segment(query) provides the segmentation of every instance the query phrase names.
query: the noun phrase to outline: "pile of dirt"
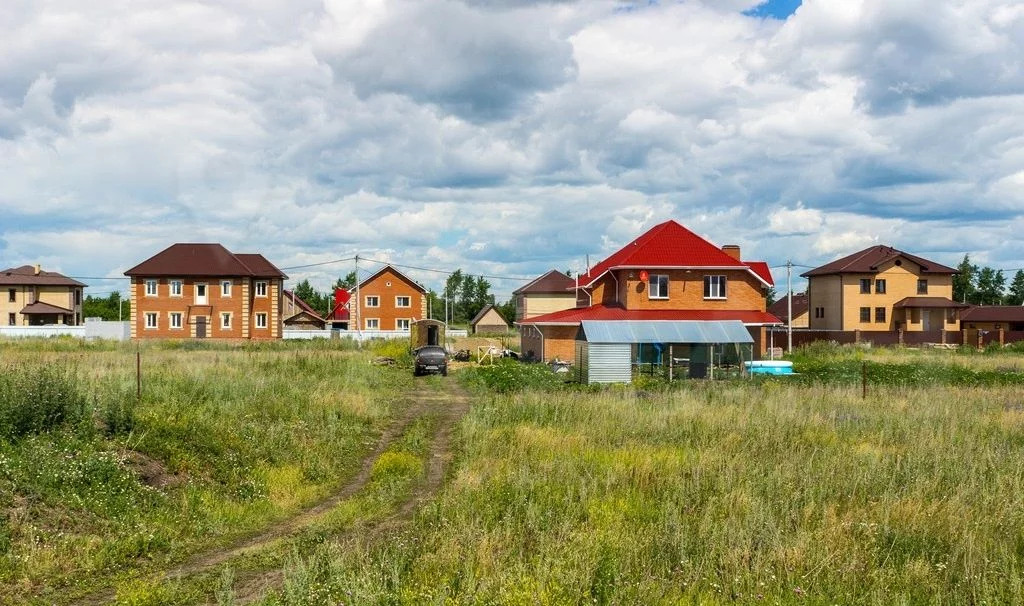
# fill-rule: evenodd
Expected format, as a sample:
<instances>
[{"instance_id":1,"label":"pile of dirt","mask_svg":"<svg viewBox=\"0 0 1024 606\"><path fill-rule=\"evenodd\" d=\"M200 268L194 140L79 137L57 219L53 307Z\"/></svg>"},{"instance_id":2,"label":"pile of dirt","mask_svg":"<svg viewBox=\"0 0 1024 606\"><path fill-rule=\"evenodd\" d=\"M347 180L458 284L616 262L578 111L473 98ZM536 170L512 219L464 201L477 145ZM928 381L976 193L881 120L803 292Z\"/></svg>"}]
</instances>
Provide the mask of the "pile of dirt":
<instances>
[{"instance_id":1,"label":"pile of dirt","mask_svg":"<svg viewBox=\"0 0 1024 606\"><path fill-rule=\"evenodd\" d=\"M187 478L184 474L171 473L163 463L143 453L133 450L124 451L128 467L136 474L143 483L154 488L163 489L176 487L184 484Z\"/></svg>"}]
</instances>

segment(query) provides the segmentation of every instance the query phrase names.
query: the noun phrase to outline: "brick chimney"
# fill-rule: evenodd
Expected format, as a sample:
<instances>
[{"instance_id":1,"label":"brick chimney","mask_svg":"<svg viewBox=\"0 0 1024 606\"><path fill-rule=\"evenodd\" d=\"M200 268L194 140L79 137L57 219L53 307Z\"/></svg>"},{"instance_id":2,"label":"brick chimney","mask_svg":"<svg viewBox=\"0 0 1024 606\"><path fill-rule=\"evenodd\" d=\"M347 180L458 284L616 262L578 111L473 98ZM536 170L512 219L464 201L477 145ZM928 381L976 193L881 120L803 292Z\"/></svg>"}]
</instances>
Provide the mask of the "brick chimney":
<instances>
[{"instance_id":1,"label":"brick chimney","mask_svg":"<svg viewBox=\"0 0 1024 606\"><path fill-rule=\"evenodd\" d=\"M39 264L35 264L34 269L34 275L38 276L41 272L41 265Z\"/></svg>"},{"instance_id":2,"label":"brick chimney","mask_svg":"<svg viewBox=\"0 0 1024 606\"><path fill-rule=\"evenodd\" d=\"M739 245L722 245L722 251L739 262L741 259L741 250Z\"/></svg>"}]
</instances>

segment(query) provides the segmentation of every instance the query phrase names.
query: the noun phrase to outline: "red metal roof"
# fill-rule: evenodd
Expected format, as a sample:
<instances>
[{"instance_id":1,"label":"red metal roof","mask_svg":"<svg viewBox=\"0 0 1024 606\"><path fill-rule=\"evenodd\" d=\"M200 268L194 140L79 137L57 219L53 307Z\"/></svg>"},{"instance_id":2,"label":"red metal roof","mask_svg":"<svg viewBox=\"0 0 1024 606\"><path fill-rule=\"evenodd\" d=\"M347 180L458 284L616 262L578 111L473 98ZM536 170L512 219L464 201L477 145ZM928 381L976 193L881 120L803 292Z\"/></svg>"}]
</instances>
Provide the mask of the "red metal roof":
<instances>
[{"instance_id":1,"label":"red metal roof","mask_svg":"<svg viewBox=\"0 0 1024 606\"><path fill-rule=\"evenodd\" d=\"M608 321L635 320L737 320L753 325L782 323L777 317L769 313L756 310L628 310L622 307L599 304L583 308L576 308L554 312L519 322L519 324L528 325L536 324L543 325L575 325L584 320L603 320Z\"/></svg>"},{"instance_id":2,"label":"red metal roof","mask_svg":"<svg viewBox=\"0 0 1024 606\"><path fill-rule=\"evenodd\" d=\"M677 267L698 268L703 267L719 269L728 268L747 269L769 285L774 285L766 264L758 262L743 262L734 258L718 247L692 232L672 219L655 226L595 266L587 273L579 277L579 285L587 287L607 271L617 268L673 268Z\"/></svg>"}]
</instances>

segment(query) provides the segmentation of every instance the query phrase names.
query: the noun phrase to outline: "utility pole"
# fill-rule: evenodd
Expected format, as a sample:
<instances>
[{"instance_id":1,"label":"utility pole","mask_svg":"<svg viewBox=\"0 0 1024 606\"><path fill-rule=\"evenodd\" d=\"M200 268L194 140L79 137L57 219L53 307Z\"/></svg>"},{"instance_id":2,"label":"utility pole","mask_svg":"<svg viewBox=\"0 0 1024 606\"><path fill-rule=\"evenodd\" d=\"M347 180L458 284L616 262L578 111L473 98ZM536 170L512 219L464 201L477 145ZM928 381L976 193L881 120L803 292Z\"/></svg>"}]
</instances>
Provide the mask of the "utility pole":
<instances>
[{"instance_id":1,"label":"utility pole","mask_svg":"<svg viewBox=\"0 0 1024 606\"><path fill-rule=\"evenodd\" d=\"M787 260L787 301L787 353L792 353L792 317L793 313L792 304L793 289L792 288L792 270L793 264L791 260Z\"/></svg>"},{"instance_id":2,"label":"utility pole","mask_svg":"<svg viewBox=\"0 0 1024 606\"><path fill-rule=\"evenodd\" d=\"M356 282L355 287L355 320L359 346L361 346L362 342L361 327L361 309L359 295L359 284L360 282L358 273L359 269L358 265L359 261L359 256L357 253L354 258L355 264L355 278ZM350 322L352 319L351 308L350 310Z\"/></svg>"}]
</instances>

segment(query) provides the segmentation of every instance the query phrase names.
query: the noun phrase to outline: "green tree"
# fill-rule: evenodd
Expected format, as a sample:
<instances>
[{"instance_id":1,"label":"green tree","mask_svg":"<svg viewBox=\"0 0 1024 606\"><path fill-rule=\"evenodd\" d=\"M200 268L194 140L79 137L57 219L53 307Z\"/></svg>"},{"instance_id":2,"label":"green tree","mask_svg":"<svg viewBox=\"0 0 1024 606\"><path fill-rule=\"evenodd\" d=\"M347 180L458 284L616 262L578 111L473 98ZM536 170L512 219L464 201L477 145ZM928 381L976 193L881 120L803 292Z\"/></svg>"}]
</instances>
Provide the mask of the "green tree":
<instances>
[{"instance_id":1,"label":"green tree","mask_svg":"<svg viewBox=\"0 0 1024 606\"><path fill-rule=\"evenodd\" d=\"M344 288L348 290L354 289L356 285L357 281L357 275L355 271L351 271L343 278L339 278L335 283L333 288Z\"/></svg>"},{"instance_id":2,"label":"green tree","mask_svg":"<svg viewBox=\"0 0 1024 606\"><path fill-rule=\"evenodd\" d=\"M442 310L447 304L448 316L447 321L452 322L457 321L458 314L456 312L457 303L461 295L463 280L464 277L461 269L458 269L446 279L445 287L443 293Z\"/></svg>"},{"instance_id":3,"label":"green tree","mask_svg":"<svg viewBox=\"0 0 1024 606\"><path fill-rule=\"evenodd\" d=\"M322 293L314 288L306 279L296 285L293 291L297 297L303 300L319 313L324 315L329 314L333 307L333 293Z\"/></svg>"},{"instance_id":4,"label":"green tree","mask_svg":"<svg viewBox=\"0 0 1024 606\"><path fill-rule=\"evenodd\" d=\"M1002 302L1004 294L1006 280L1002 272L989 267L985 267L978 270L976 287L973 300L968 296L969 302L981 305L998 305Z\"/></svg>"},{"instance_id":5,"label":"green tree","mask_svg":"<svg viewBox=\"0 0 1024 606\"><path fill-rule=\"evenodd\" d=\"M778 295L776 289L773 287L768 287L765 291L766 305L770 306L778 300Z\"/></svg>"},{"instance_id":6,"label":"green tree","mask_svg":"<svg viewBox=\"0 0 1024 606\"><path fill-rule=\"evenodd\" d=\"M516 321L516 306L515 299L514 297L503 303L496 304L496 308L505 320L511 324Z\"/></svg>"},{"instance_id":7,"label":"green tree","mask_svg":"<svg viewBox=\"0 0 1024 606\"><path fill-rule=\"evenodd\" d=\"M472 318L487 305L494 303L494 296L490 293L491 283L482 276L478 276L473 283L473 296L472 307L469 311L469 316Z\"/></svg>"},{"instance_id":8,"label":"green tree","mask_svg":"<svg viewBox=\"0 0 1024 606\"><path fill-rule=\"evenodd\" d=\"M1009 291L1005 299L1005 303L1008 305L1024 305L1024 270L1018 270L1015 274L1009 287Z\"/></svg>"},{"instance_id":9,"label":"green tree","mask_svg":"<svg viewBox=\"0 0 1024 606\"><path fill-rule=\"evenodd\" d=\"M976 289L976 283L978 271L978 267L970 262L969 255L965 254L963 259L957 267L957 273L953 277L953 300L964 303L971 302Z\"/></svg>"},{"instance_id":10,"label":"green tree","mask_svg":"<svg viewBox=\"0 0 1024 606\"><path fill-rule=\"evenodd\" d=\"M117 321L120 319L127 320L130 316L130 300L124 300L123 305L120 292L114 292L106 297L94 297L87 294L82 303L82 312L83 318L94 317L98 317L108 321Z\"/></svg>"}]
</instances>

